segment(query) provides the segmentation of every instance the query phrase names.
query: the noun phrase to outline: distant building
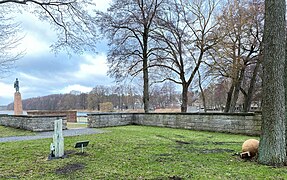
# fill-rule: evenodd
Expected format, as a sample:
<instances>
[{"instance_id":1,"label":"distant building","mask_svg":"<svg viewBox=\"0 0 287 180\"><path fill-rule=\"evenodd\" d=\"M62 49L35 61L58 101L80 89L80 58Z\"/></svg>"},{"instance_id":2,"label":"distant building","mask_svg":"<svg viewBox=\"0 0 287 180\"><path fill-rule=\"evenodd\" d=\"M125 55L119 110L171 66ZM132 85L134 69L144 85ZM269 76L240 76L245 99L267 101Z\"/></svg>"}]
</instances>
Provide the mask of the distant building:
<instances>
[{"instance_id":1,"label":"distant building","mask_svg":"<svg viewBox=\"0 0 287 180\"><path fill-rule=\"evenodd\" d=\"M81 91L72 90L71 92L70 90L70 94L75 95L80 95L81 93Z\"/></svg>"}]
</instances>

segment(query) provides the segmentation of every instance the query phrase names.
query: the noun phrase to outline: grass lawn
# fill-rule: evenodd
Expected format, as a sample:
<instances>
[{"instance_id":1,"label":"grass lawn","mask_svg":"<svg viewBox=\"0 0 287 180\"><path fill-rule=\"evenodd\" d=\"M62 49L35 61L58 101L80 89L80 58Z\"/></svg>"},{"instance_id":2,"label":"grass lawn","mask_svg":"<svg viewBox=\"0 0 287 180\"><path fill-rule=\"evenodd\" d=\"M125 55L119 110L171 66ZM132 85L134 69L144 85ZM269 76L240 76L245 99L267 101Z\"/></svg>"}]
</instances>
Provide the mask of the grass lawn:
<instances>
[{"instance_id":1,"label":"grass lawn","mask_svg":"<svg viewBox=\"0 0 287 180\"><path fill-rule=\"evenodd\" d=\"M17 136L28 136L35 135L36 133L29 131L18 129L12 128L10 127L0 126L0 138L2 137ZM1 143L0 146L1 148Z\"/></svg>"},{"instance_id":2,"label":"grass lawn","mask_svg":"<svg viewBox=\"0 0 287 180\"><path fill-rule=\"evenodd\" d=\"M68 158L47 161L51 139L47 139L19 142L0 143L0 179L91 179L198 179L287 179L287 168L276 168L260 165L255 162L241 160L238 156L233 156L234 152L240 152L243 141L252 137L237 135L226 134L175 129L137 126L126 126L124 127L105 128L108 132L101 134L87 135L65 138L65 150L68 155ZM84 140L90 140L90 144L85 150L86 153L81 154L79 149L73 149L75 142Z\"/></svg>"},{"instance_id":3,"label":"grass lawn","mask_svg":"<svg viewBox=\"0 0 287 180\"><path fill-rule=\"evenodd\" d=\"M80 128L87 128L87 124L75 123L73 123L67 122L67 128L70 129L74 129L77 128L75 129Z\"/></svg>"}]
</instances>

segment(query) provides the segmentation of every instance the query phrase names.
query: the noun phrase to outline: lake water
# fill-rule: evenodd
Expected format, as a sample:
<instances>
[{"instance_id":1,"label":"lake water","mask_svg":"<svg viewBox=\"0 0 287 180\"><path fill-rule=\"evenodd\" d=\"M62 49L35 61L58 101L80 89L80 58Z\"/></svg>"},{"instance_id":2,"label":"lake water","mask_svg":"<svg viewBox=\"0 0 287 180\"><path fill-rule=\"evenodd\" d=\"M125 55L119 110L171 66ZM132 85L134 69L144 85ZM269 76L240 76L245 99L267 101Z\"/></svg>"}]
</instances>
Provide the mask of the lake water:
<instances>
[{"instance_id":1,"label":"lake water","mask_svg":"<svg viewBox=\"0 0 287 180\"><path fill-rule=\"evenodd\" d=\"M5 110L3 111L0 110L0 114L4 114L13 115L14 113L14 111ZM77 116L88 116L86 115L90 113L88 112L77 112ZM25 111L22 112L24 113L22 114L27 115L27 112Z\"/></svg>"},{"instance_id":2,"label":"lake water","mask_svg":"<svg viewBox=\"0 0 287 180\"><path fill-rule=\"evenodd\" d=\"M13 115L14 113L14 111L4 110L6 111L0 111L0 114L4 114ZM22 112L24 113L22 114L27 115L27 112L25 111Z\"/></svg>"}]
</instances>

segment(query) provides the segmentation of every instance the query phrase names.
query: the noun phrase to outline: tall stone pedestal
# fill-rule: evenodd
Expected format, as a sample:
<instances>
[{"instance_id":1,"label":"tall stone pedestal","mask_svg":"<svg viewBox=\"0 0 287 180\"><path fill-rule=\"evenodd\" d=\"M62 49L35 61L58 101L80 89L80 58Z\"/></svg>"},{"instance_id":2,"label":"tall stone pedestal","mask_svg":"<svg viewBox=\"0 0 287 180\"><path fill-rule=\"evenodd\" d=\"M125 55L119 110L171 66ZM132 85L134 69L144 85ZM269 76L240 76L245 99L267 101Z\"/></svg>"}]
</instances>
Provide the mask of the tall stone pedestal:
<instances>
[{"instance_id":1,"label":"tall stone pedestal","mask_svg":"<svg viewBox=\"0 0 287 180\"><path fill-rule=\"evenodd\" d=\"M14 95L14 115L22 115L23 113L22 103L21 94L20 92L15 92Z\"/></svg>"}]
</instances>

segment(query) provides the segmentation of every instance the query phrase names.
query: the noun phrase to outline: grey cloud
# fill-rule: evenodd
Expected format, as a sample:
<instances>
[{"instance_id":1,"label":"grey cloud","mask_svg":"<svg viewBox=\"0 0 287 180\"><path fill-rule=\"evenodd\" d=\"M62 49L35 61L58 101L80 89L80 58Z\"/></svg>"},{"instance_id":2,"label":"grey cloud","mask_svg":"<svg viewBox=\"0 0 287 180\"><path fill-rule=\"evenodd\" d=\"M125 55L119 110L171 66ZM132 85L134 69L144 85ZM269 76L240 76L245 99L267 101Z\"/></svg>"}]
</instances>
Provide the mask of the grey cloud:
<instances>
[{"instance_id":1,"label":"grey cloud","mask_svg":"<svg viewBox=\"0 0 287 180\"><path fill-rule=\"evenodd\" d=\"M52 54L46 53L48 54L39 54L36 56L31 56L27 55L18 61L17 65L17 69L21 72L26 72L32 75L37 76L43 77L59 75L64 74L68 72L73 72L79 70L79 66L81 62L81 61L79 57L74 57L70 58L66 55L58 55L56 56Z\"/></svg>"},{"instance_id":2,"label":"grey cloud","mask_svg":"<svg viewBox=\"0 0 287 180\"><path fill-rule=\"evenodd\" d=\"M47 95L58 92L68 86L77 84L83 86L90 87L94 87L97 85L109 85L113 84L113 79L110 78L103 74L90 74L90 76L77 77L76 74L80 69L82 63L89 64L82 55L75 55L70 56L64 53L54 54L48 50L41 53L29 53L34 51L31 47L27 47L27 53L23 58L16 62L16 68L10 75L10 76L0 80L2 82L12 87L16 77L20 79L20 91L22 94L22 99ZM34 22L33 18L26 18L25 13L17 18L22 23L24 35L26 33L32 34L34 38L42 42L48 46L53 43L56 39L55 35L50 27L42 24L38 22ZM106 52L108 48L105 40L98 43L98 53ZM11 97L0 97L0 105L11 103L13 100L13 92L11 92Z\"/></svg>"}]
</instances>

